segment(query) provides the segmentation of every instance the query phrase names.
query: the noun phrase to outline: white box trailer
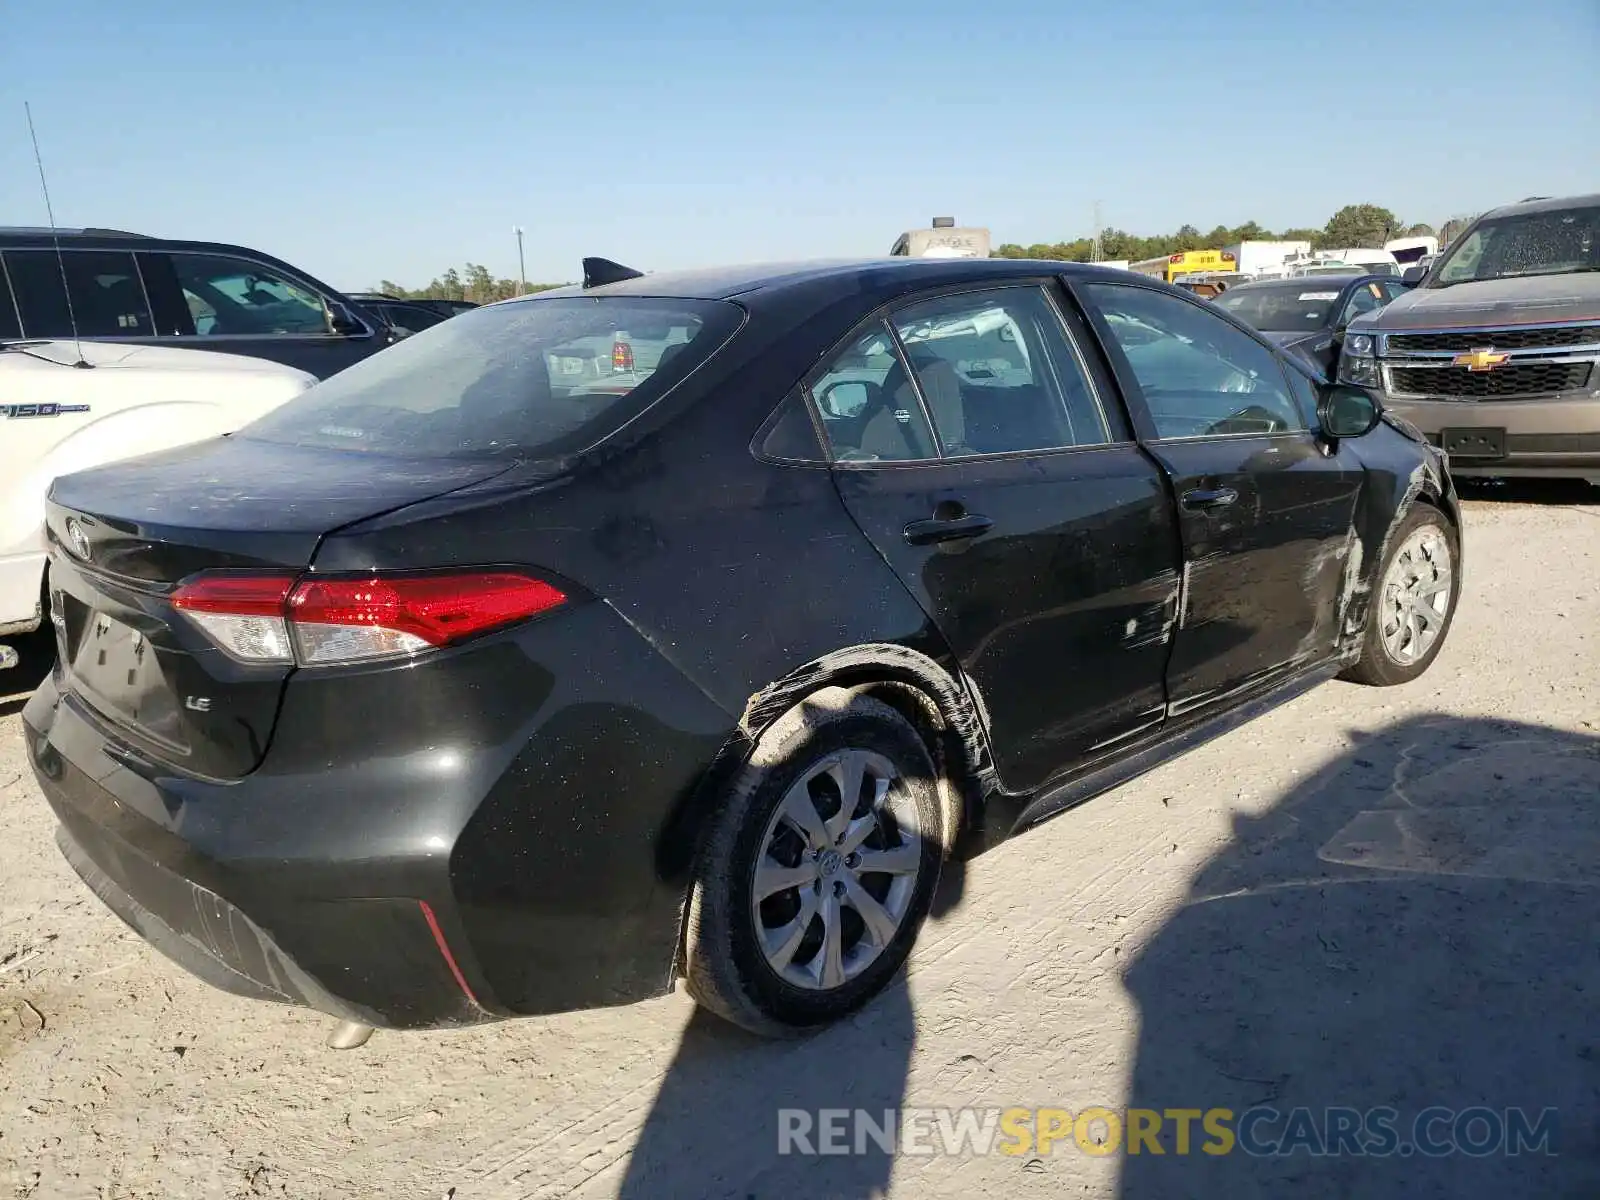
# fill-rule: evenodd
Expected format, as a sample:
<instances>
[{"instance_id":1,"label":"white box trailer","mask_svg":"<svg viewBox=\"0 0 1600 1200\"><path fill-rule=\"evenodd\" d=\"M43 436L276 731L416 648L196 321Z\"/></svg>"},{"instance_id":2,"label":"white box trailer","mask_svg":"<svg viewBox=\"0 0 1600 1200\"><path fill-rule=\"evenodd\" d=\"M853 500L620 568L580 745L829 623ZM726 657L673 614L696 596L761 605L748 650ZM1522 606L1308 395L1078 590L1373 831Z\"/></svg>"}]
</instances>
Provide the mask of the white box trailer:
<instances>
[{"instance_id":1,"label":"white box trailer","mask_svg":"<svg viewBox=\"0 0 1600 1200\"><path fill-rule=\"evenodd\" d=\"M1242 275L1256 275L1264 273L1281 273L1285 268L1285 260L1310 255L1312 247L1308 240L1251 240L1224 247L1226 251L1232 253L1238 273Z\"/></svg>"}]
</instances>

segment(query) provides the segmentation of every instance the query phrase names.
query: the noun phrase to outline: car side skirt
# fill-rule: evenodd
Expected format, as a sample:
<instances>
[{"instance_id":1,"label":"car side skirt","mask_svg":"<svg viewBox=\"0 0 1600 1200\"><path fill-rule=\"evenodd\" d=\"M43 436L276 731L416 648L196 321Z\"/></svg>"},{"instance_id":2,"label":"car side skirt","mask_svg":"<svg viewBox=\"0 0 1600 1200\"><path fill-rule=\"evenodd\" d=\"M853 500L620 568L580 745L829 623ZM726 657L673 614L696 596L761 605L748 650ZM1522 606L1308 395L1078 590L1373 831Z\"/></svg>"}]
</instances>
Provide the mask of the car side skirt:
<instances>
[{"instance_id":1,"label":"car side skirt","mask_svg":"<svg viewBox=\"0 0 1600 1200\"><path fill-rule=\"evenodd\" d=\"M1232 731L1301 696L1337 676L1351 661L1346 654L1335 659L1322 661L1222 711L1204 711L1161 727L1113 757L1034 794L1019 806L995 803L1010 797L991 797L982 848L986 848L1047 820L1119 786Z\"/></svg>"}]
</instances>

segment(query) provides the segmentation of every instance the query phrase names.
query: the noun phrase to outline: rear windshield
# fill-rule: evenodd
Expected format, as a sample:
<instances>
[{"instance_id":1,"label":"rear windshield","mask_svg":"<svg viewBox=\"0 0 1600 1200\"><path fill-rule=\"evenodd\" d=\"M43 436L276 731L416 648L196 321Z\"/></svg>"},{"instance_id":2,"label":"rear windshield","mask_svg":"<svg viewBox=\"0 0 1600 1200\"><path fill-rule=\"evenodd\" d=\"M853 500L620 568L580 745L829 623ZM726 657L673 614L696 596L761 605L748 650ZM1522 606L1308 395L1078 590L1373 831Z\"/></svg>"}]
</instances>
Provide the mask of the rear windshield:
<instances>
[{"instance_id":1,"label":"rear windshield","mask_svg":"<svg viewBox=\"0 0 1600 1200\"><path fill-rule=\"evenodd\" d=\"M727 341L741 323L743 310L721 301L571 296L488 306L451 318L342 371L241 431L240 436L275 442L410 457L556 457L588 448L639 414Z\"/></svg>"}]
</instances>

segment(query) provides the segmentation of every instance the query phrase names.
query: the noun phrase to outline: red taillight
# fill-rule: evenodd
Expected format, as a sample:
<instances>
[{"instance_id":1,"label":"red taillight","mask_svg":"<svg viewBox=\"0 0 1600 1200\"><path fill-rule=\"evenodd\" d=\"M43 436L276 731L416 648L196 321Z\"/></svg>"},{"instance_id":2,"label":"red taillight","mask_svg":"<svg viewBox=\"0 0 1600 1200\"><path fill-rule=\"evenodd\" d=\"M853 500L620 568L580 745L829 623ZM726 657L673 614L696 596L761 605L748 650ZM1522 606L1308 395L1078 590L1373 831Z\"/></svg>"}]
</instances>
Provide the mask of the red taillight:
<instances>
[{"instance_id":1,"label":"red taillight","mask_svg":"<svg viewBox=\"0 0 1600 1200\"><path fill-rule=\"evenodd\" d=\"M184 611L242 616L283 617L285 603L295 583L295 575L214 574L199 576L179 587L170 598L171 605Z\"/></svg>"},{"instance_id":2,"label":"red taillight","mask_svg":"<svg viewBox=\"0 0 1600 1200\"><path fill-rule=\"evenodd\" d=\"M619 371L626 370L631 371L634 367L634 356L629 342L618 340L613 344L612 359L613 368Z\"/></svg>"},{"instance_id":3,"label":"red taillight","mask_svg":"<svg viewBox=\"0 0 1600 1200\"><path fill-rule=\"evenodd\" d=\"M509 571L412 575L375 575L363 578L307 578L297 583L287 575L214 574L200 576L180 587L170 599L223 649L244 661L313 664L351 662L413 655L538 615L565 602L565 594L546 582Z\"/></svg>"},{"instance_id":4,"label":"red taillight","mask_svg":"<svg viewBox=\"0 0 1600 1200\"><path fill-rule=\"evenodd\" d=\"M545 582L512 573L478 573L461 575L379 576L362 579L306 579L289 596L288 608L300 661L309 663L414 654L537 615L565 602L564 594Z\"/></svg>"}]
</instances>

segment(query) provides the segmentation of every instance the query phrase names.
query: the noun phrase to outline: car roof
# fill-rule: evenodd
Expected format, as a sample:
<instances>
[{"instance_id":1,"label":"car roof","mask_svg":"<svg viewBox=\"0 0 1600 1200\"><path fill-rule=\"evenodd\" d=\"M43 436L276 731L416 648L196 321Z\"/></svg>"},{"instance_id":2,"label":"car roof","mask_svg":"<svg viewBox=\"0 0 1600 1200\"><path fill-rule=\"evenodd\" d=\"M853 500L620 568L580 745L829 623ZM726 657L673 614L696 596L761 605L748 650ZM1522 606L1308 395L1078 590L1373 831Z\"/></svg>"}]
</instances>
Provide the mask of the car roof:
<instances>
[{"instance_id":1,"label":"car roof","mask_svg":"<svg viewBox=\"0 0 1600 1200\"><path fill-rule=\"evenodd\" d=\"M92 228L71 230L57 230L15 227L0 227L0 242L20 243L24 247L50 248L55 241L107 246L123 250L129 249L128 241L141 243L135 248L140 250L177 249L208 253L218 251L273 260L272 255L250 247L229 243L202 240L158 238L147 235Z\"/></svg>"},{"instance_id":2,"label":"car roof","mask_svg":"<svg viewBox=\"0 0 1600 1200\"><path fill-rule=\"evenodd\" d=\"M81 238L85 237L94 238L145 239L147 235L126 231L104 228L85 227L81 228L58 228L34 226L0 226L0 236L9 236Z\"/></svg>"},{"instance_id":3,"label":"car roof","mask_svg":"<svg viewBox=\"0 0 1600 1200\"><path fill-rule=\"evenodd\" d=\"M566 296L629 296L724 300L742 296L768 295L826 280L848 282L868 291L895 292L910 287L934 287L965 282L1056 274L1128 283L1127 271L1050 260L978 259L939 259L906 257L766 263L655 273L587 289L575 285L500 302L512 304Z\"/></svg>"},{"instance_id":4,"label":"car roof","mask_svg":"<svg viewBox=\"0 0 1600 1200\"><path fill-rule=\"evenodd\" d=\"M1508 215L1543 212L1577 208L1600 207L1600 192L1584 195L1561 198L1543 198L1501 206L1484 213L1483 217L1500 217Z\"/></svg>"}]
</instances>

